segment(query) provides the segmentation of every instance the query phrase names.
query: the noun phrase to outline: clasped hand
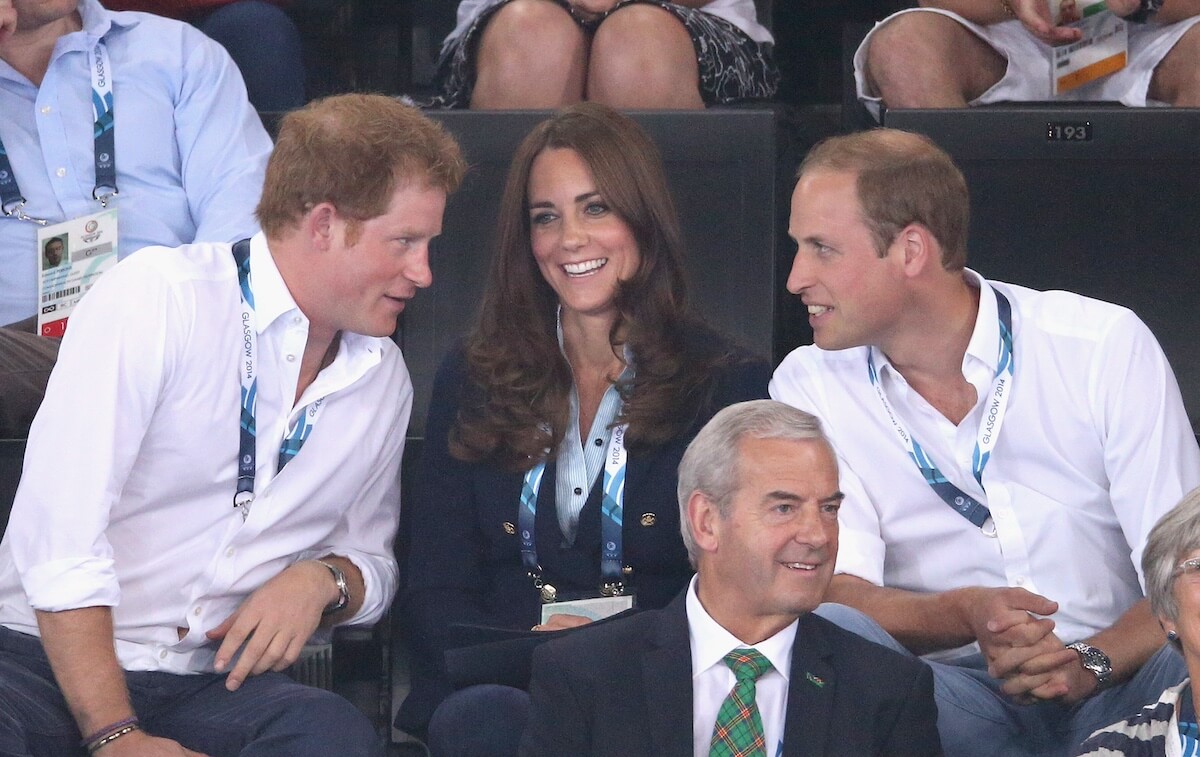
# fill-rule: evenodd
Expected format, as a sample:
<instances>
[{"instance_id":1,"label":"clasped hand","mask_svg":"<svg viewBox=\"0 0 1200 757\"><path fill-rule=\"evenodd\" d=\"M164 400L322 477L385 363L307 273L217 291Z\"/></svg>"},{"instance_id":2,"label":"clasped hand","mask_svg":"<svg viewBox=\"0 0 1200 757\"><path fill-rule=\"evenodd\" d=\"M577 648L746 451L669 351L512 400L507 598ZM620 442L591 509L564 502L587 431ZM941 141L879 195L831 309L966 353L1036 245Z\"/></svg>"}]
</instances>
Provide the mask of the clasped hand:
<instances>
[{"instance_id":1,"label":"clasped hand","mask_svg":"<svg viewBox=\"0 0 1200 757\"><path fill-rule=\"evenodd\" d=\"M1058 700L1066 704L1078 702L1093 693L1097 684L1095 677L1083 668L1075 651L1068 649L1054 632L1055 623L1049 616L1058 610L1058 604L1047 598L1019 588L981 589L972 603L969 620L988 665L988 674L1002 682L1001 690L1019 704L1030 704L1040 701Z\"/></svg>"}]
</instances>

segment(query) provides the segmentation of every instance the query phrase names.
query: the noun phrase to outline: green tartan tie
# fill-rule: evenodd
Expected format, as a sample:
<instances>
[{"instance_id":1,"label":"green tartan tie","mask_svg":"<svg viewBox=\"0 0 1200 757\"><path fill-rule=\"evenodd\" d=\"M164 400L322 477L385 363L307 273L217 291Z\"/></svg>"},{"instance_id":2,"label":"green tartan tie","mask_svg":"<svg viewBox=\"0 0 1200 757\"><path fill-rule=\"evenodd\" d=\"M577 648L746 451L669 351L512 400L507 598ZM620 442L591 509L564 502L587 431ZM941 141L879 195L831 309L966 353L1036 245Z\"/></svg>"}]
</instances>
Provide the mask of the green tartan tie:
<instances>
[{"instance_id":1,"label":"green tartan tie","mask_svg":"<svg viewBox=\"0 0 1200 757\"><path fill-rule=\"evenodd\" d=\"M762 654L751 648L733 650L724 657L724 662L734 673L736 681L730 693L720 707L715 724L709 752L710 757L766 757L765 735L761 718L756 702L756 680L764 673L771 669L771 664Z\"/></svg>"}]
</instances>

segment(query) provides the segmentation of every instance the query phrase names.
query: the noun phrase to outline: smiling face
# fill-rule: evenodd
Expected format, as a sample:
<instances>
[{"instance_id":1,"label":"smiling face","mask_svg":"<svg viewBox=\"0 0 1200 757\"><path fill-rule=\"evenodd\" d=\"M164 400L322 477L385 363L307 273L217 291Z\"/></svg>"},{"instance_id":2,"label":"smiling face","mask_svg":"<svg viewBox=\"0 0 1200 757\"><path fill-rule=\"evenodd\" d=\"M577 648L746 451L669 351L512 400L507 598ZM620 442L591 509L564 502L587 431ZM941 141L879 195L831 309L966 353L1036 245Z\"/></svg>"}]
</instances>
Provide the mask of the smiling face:
<instances>
[{"instance_id":1,"label":"smiling face","mask_svg":"<svg viewBox=\"0 0 1200 757\"><path fill-rule=\"evenodd\" d=\"M530 170L527 194L532 252L543 277L556 293L565 319L574 316L615 316L614 302L619 282L632 277L640 262L639 249L632 230L609 206L600 193L589 166L576 151L566 148L548 148L535 157Z\"/></svg>"},{"instance_id":2,"label":"smiling face","mask_svg":"<svg viewBox=\"0 0 1200 757\"><path fill-rule=\"evenodd\" d=\"M798 616L815 608L823 599L833 573L838 541L838 511L841 500L835 459L824 441L744 438L738 443L738 486L727 513L721 515L711 503L700 503L689 513L700 550L698 557L700 599L711 616L746 643L755 643L782 629Z\"/></svg>"},{"instance_id":3,"label":"smiling face","mask_svg":"<svg viewBox=\"0 0 1200 757\"><path fill-rule=\"evenodd\" d=\"M429 286L433 281L428 258L430 241L441 232L447 193L417 181L396 189L384 214L355 223L334 213L330 231L332 241L327 255L322 256L321 271L309 273L318 284L322 306L318 314L308 313L314 325L334 331L344 330L371 336L389 336L396 330L398 316L418 289Z\"/></svg>"},{"instance_id":4,"label":"smiling face","mask_svg":"<svg viewBox=\"0 0 1200 757\"><path fill-rule=\"evenodd\" d=\"M899 312L903 289L902 267L904 258L903 248L894 240L883 258L879 256L872 236L863 219L857 192L855 173L817 169L802 175L792 198L789 235L799 245L787 283L788 292L799 295L807 307L815 343L823 349L835 350L870 344L879 345L885 342Z\"/></svg>"}]
</instances>

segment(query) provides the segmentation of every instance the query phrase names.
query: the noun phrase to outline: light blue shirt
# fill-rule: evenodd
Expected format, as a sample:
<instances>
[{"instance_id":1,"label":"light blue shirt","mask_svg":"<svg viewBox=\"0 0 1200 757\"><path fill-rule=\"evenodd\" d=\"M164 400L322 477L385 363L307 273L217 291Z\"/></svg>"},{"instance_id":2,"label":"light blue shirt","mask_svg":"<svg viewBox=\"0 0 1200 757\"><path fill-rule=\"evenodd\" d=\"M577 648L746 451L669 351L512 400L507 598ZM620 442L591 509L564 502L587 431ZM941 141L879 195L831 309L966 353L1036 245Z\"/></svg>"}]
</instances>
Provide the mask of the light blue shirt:
<instances>
[{"instance_id":1,"label":"light blue shirt","mask_svg":"<svg viewBox=\"0 0 1200 757\"><path fill-rule=\"evenodd\" d=\"M568 543L574 543L580 513L593 485L603 466L605 454L612 435L612 426L621 410L622 403L615 385L610 385L603 395L585 443L579 434L580 411L577 387L572 385L569 398L570 415L566 432L557 450L555 483L556 505L559 526ZM626 367L618 379L627 380L633 377L632 357L627 345L624 352ZM561 321L558 327L558 340L561 349L563 342Z\"/></svg>"},{"instance_id":2,"label":"light blue shirt","mask_svg":"<svg viewBox=\"0 0 1200 757\"><path fill-rule=\"evenodd\" d=\"M55 223L95 212L101 207L92 197L95 180L93 126L89 57L98 39L104 39L112 65L116 154L119 251L122 258L147 245L176 246L194 241L232 242L257 232L254 214L272 144L248 98L241 75L224 49L188 24L143 13L106 11L96 0L81 0L79 8L84 30L59 38L40 88L8 64L0 60L0 131L29 215ZM0 215L0 325L35 315L37 279L36 225Z\"/></svg>"}]
</instances>

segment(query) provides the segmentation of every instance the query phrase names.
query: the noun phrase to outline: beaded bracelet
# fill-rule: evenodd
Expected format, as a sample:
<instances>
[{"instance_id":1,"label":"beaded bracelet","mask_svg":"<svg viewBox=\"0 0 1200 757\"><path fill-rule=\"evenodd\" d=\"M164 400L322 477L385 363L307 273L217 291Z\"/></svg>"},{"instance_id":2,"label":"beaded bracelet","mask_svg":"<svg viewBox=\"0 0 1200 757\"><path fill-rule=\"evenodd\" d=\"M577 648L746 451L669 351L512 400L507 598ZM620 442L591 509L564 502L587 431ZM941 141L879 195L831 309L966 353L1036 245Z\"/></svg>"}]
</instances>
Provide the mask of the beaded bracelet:
<instances>
[{"instance_id":1,"label":"beaded bracelet","mask_svg":"<svg viewBox=\"0 0 1200 757\"><path fill-rule=\"evenodd\" d=\"M109 725L97 731L82 741L80 745L85 747L89 754L93 754L102 747L123 736L136 730L140 730L140 725L137 717L133 716Z\"/></svg>"}]
</instances>

